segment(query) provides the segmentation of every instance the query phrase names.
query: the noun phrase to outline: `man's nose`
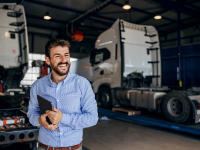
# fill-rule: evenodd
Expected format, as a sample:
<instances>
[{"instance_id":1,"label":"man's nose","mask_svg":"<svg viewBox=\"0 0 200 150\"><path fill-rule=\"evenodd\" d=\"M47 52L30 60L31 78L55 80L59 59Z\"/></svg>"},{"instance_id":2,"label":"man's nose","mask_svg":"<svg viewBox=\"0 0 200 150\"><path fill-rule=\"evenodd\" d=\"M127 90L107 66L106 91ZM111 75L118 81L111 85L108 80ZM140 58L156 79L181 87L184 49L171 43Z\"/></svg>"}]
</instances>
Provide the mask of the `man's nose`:
<instances>
[{"instance_id":1,"label":"man's nose","mask_svg":"<svg viewBox=\"0 0 200 150\"><path fill-rule=\"evenodd\" d=\"M68 59L64 56L61 56L61 60L62 62L66 62L67 60Z\"/></svg>"}]
</instances>

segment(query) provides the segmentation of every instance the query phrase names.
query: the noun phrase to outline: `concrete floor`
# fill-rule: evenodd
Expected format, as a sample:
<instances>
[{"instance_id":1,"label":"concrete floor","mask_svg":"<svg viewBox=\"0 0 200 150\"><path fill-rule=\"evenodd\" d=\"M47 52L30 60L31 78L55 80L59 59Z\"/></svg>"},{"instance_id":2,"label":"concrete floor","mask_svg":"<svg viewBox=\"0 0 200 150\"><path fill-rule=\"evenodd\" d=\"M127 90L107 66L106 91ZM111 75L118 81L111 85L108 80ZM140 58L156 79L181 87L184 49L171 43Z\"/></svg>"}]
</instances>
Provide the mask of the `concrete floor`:
<instances>
[{"instance_id":1,"label":"concrete floor","mask_svg":"<svg viewBox=\"0 0 200 150\"><path fill-rule=\"evenodd\" d=\"M99 120L98 124L95 126L90 128L84 129L84 136L83 145L91 150L200 150L200 138L191 136L185 135L184 134L162 129L154 128L148 126L142 125L126 122L120 120L110 119L110 121L103 121Z\"/></svg>"}]
</instances>

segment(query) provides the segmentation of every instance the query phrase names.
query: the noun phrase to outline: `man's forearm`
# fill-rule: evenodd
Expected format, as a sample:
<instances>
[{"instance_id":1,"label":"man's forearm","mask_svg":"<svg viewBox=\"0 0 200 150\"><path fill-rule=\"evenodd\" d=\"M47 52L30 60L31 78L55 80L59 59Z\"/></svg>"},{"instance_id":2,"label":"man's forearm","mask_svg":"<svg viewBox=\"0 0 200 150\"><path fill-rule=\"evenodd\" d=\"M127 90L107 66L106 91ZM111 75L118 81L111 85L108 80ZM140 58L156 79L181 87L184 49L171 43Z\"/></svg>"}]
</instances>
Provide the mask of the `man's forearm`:
<instances>
[{"instance_id":1,"label":"man's forearm","mask_svg":"<svg viewBox=\"0 0 200 150\"><path fill-rule=\"evenodd\" d=\"M29 110L27 114L28 118L29 118L29 122L33 125L36 126L40 126L38 119L39 119L40 115L39 113L32 111Z\"/></svg>"},{"instance_id":2,"label":"man's forearm","mask_svg":"<svg viewBox=\"0 0 200 150\"><path fill-rule=\"evenodd\" d=\"M83 114L63 114L63 115L62 119L60 123L62 123L68 126L69 126L73 129L81 129L89 127L96 125L96 124L98 120L98 114L85 113Z\"/></svg>"}]
</instances>

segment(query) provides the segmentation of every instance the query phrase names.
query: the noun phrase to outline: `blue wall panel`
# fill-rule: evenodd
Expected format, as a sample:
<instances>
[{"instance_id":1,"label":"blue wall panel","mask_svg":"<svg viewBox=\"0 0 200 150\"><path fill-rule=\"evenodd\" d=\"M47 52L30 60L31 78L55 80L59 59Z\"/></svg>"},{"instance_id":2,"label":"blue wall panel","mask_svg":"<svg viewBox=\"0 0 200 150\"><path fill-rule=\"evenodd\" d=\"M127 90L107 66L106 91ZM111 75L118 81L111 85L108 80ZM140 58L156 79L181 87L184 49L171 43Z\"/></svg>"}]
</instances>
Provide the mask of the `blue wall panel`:
<instances>
[{"instance_id":1,"label":"blue wall panel","mask_svg":"<svg viewBox=\"0 0 200 150\"><path fill-rule=\"evenodd\" d=\"M200 87L200 44L193 44L195 45L191 45L181 46L181 74L182 78L181 79L183 82L183 86L196 86ZM178 61L179 63L178 53L178 49L177 47L173 47L173 48L162 49L162 82L163 86L177 86L179 85L179 81L177 79L177 67L179 66Z\"/></svg>"}]
</instances>

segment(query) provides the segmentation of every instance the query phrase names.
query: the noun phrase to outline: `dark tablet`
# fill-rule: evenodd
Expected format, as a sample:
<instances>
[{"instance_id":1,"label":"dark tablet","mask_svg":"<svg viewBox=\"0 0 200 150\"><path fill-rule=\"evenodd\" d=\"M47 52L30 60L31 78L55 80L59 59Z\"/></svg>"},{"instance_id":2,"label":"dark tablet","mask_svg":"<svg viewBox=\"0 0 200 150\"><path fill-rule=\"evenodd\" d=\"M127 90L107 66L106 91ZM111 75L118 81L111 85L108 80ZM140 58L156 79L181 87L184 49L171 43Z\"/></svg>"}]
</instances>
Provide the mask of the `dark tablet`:
<instances>
[{"instance_id":1,"label":"dark tablet","mask_svg":"<svg viewBox=\"0 0 200 150\"><path fill-rule=\"evenodd\" d=\"M42 97L38 95L37 96L37 97L40 109L40 113L41 115L45 113L47 110L51 110L52 111L53 110L53 106L52 103ZM48 123L51 124L52 124L49 118L48 119L48 115L46 118Z\"/></svg>"}]
</instances>

